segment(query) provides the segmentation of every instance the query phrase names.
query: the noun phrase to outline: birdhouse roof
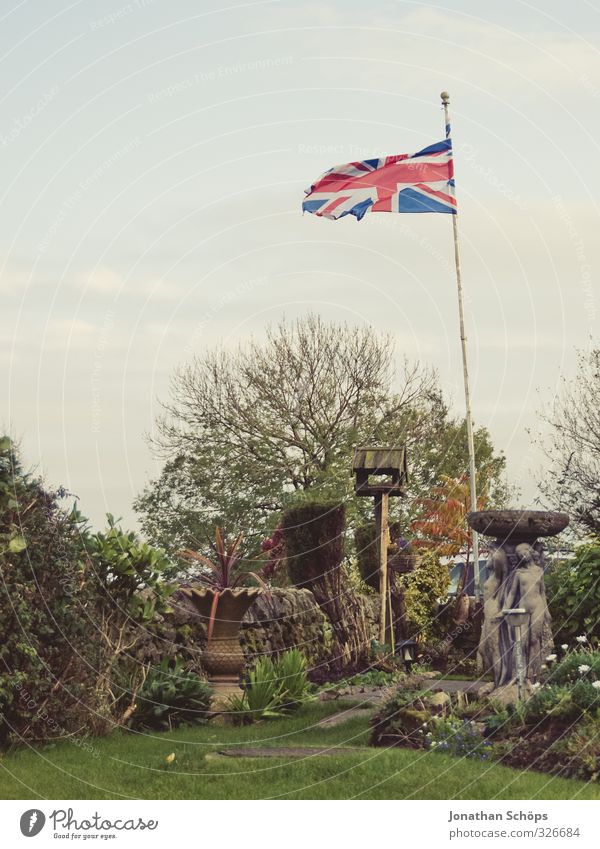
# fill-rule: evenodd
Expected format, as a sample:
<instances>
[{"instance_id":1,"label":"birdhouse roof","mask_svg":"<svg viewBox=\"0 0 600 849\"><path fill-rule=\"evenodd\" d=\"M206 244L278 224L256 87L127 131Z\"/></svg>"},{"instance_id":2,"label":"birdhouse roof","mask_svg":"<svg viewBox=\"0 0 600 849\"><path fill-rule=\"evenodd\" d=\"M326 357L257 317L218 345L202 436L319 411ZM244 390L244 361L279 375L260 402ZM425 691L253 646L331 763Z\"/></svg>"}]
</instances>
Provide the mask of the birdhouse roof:
<instances>
[{"instance_id":1,"label":"birdhouse roof","mask_svg":"<svg viewBox=\"0 0 600 849\"><path fill-rule=\"evenodd\" d=\"M406 475L406 457L405 446L399 447L365 447L357 448L354 456L353 465L353 471L356 472L360 470L374 474L384 474L391 475L399 472Z\"/></svg>"}]
</instances>

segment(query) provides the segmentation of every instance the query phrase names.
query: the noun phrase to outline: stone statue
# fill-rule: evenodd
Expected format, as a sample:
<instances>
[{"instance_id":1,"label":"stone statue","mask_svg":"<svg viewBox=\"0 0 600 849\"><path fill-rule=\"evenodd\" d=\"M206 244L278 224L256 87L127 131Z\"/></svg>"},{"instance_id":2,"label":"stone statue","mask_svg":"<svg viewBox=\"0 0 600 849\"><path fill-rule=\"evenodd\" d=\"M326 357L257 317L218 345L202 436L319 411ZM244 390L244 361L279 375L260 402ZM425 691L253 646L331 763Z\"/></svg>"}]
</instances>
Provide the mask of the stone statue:
<instances>
[{"instance_id":1,"label":"stone statue","mask_svg":"<svg viewBox=\"0 0 600 849\"><path fill-rule=\"evenodd\" d=\"M469 522L477 531L496 536L488 561L488 574L483 591L483 603L484 617L478 655L478 659L483 672L492 672L494 681L491 694L506 701L516 700L516 663L514 649L514 633L505 618L503 611L510 609L523 609L527 615L527 623L521 630L521 637L525 672L526 691L538 678L545 658L552 648L551 621L545 594L543 544L536 539L538 535L549 536L559 532L568 524L568 515L538 511L483 511L469 514Z\"/></svg>"}]
</instances>

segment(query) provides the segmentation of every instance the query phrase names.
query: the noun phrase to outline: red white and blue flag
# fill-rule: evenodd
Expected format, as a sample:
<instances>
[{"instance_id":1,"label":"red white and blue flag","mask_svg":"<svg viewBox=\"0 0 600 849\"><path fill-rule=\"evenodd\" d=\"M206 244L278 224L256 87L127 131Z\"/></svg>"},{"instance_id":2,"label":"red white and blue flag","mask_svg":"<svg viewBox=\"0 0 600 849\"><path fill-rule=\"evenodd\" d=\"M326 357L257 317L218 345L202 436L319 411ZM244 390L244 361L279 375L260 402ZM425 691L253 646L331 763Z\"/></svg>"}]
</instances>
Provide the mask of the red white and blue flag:
<instances>
[{"instance_id":1,"label":"red white and blue flag","mask_svg":"<svg viewBox=\"0 0 600 849\"><path fill-rule=\"evenodd\" d=\"M403 154L361 161L335 167L323 174L306 192L307 197L303 202L303 211L327 218L338 219L346 215L353 215L359 220L368 212L422 213L426 212L455 214L457 210L454 189L454 175L451 137L430 146L414 154Z\"/></svg>"}]
</instances>

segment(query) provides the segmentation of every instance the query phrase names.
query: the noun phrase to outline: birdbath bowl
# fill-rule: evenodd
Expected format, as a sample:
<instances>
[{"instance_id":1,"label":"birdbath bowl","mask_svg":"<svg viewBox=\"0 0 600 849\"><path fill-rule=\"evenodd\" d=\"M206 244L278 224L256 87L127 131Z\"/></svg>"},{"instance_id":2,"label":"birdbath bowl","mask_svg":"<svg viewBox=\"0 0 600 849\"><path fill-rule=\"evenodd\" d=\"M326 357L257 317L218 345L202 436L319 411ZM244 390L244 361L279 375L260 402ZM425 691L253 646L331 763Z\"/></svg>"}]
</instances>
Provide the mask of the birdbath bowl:
<instances>
[{"instance_id":1,"label":"birdbath bowl","mask_svg":"<svg viewBox=\"0 0 600 849\"><path fill-rule=\"evenodd\" d=\"M470 526L480 534L502 540L508 541L513 539L522 541L535 540L540 537L548 537L557 535L569 525L569 514L552 511L510 510L489 510L469 513L467 518Z\"/></svg>"}]
</instances>

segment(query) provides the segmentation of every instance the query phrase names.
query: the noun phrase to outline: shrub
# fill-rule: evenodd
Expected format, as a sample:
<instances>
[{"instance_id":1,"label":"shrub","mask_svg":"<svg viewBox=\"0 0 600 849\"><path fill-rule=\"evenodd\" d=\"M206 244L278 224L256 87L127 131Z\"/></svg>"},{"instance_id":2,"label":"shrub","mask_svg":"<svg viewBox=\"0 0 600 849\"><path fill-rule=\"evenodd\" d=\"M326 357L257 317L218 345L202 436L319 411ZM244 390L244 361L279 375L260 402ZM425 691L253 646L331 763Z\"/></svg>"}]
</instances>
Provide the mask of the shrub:
<instances>
[{"instance_id":1,"label":"shrub","mask_svg":"<svg viewBox=\"0 0 600 849\"><path fill-rule=\"evenodd\" d=\"M128 723L129 727L136 730L163 730L175 728L182 725L191 725L203 723L207 721L212 691L208 684L195 674L185 670L179 658L171 669L169 658L164 658L158 667L150 668L138 693L136 706Z\"/></svg>"},{"instance_id":2,"label":"shrub","mask_svg":"<svg viewBox=\"0 0 600 849\"><path fill-rule=\"evenodd\" d=\"M285 511L283 518L283 530L287 555L287 567L290 580L294 586L311 588L314 584L327 578L331 581L337 583L337 574L341 566L344 554L345 506L332 502L307 501Z\"/></svg>"},{"instance_id":3,"label":"shrub","mask_svg":"<svg viewBox=\"0 0 600 849\"><path fill-rule=\"evenodd\" d=\"M174 590L174 586L168 584L163 577L172 570L172 563L164 552L141 542L135 532L125 532L112 515L107 513L108 527L106 531L86 535L83 540L86 554L97 582L96 590L104 608L125 614L137 623L149 623L156 613L162 614L169 611L167 600Z\"/></svg>"},{"instance_id":4,"label":"shrub","mask_svg":"<svg viewBox=\"0 0 600 849\"><path fill-rule=\"evenodd\" d=\"M555 744L554 748L558 756L558 761L553 771L565 777L572 777L587 781L598 781L600 776L600 737L598 725L598 721L587 720L578 725L572 732Z\"/></svg>"},{"instance_id":5,"label":"shrub","mask_svg":"<svg viewBox=\"0 0 600 849\"><path fill-rule=\"evenodd\" d=\"M0 743L63 737L87 730L102 710L102 695L96 691L95 671L98 661L98 645L94 638L95 604L90 572L80 557L84 520L75 510L69 512L62 507L66 491L46 489L41 480L25 472L9 438L0 438ZM104 724L98 720L93 729L98 733L105 730Z\"/></svg>"},{"instance_id":6,"label":"shrub","mask_svg":"<svg viewBox=\"0 0 600 849\"><path fill-rule=\"evenodd\" d=\"M547 677L548 682L554 684L573 684L578 681L583 680L591 682L600 680L600 651L588 651L584 650L570 652L558 663L551 669Z\"/></svg>"},{"instance_id":7,"label":"shrub","mask_svg":"<svg viewBox=\"0 0 600 849\"><path fill-rule=\"evenodd\" d=\"M402 745L416 747L422 746L424 737L424 724L432 717L425 700L426 692L407 689L398 689L385 700L371 721L372 730L370 744L374 746L393 746Z\"/></svg>"},{"instance_id":8,"label":"shrub","mask_svg":"<svg viewBox=\"0 0 600 849\"><path fill-rule=\"evenodd\" d=\"M399 584L404 587L406 608L407 631L413 638L417 637L426 642L439 638L442 628L438 614L441 599L446 597L450 581L449 570L447 565L441 563L439 557L432 552L425 551L419 556L415 570L398 578Z\"/></svg>"},{"instance_id":9,"label":"shrub","mask_svg":"<svg viewBox=\"0 0 600 849\"><path fill-rule=\"evenodd\" d=\"M377 552L376 525L372 522L358 527L355 532L355 543L358 569L362 580L365 584L378 592L380 583L379 576L379 566ZM401 528L399 523L390 523L390 538L395 539L400 536Z\"/></svg>"},{"instance_id":10,"label":"shrub","mask_svg":"<svg viewBox=\"0 0 600 849\"><path fill-rule=\"evenodd\" d=\"M527 701L523 707L523 724L528 725L540 725L552 719L559 719L568 723L581 715L581 710L572 697L572 690L569 686L547 685L538 689Z\"/></svg>"},{"instance_id":11,"label":"shrub","mask_svg":"<svg viewBox=\"0 0 600 849\"><path fill-rule=\"evenodd\" d=\"M596 544L582 546L577 549L574 559L561 562L549 569L545 581L549 608L552 618L557 642L565 642L576 635L585 633L592 637L600 638L600 546Z\"/></svg>"},{"instance_id":12,"label":"shrub","mask_svg":"<svg viewBox=\"0 0 600 849\"><path fill-rule=\"evenodd\" d=\"M288 574L294 585L310 589L319 605L331 623L334 635L332 664L337 670L349 665L361 667L367 666L370 641L370 634L363 607L350 585L342 563L344 552L345 509L342 503L305 500L285 511L282 522L287 559Z\"/></svg>"}]
</instances>

